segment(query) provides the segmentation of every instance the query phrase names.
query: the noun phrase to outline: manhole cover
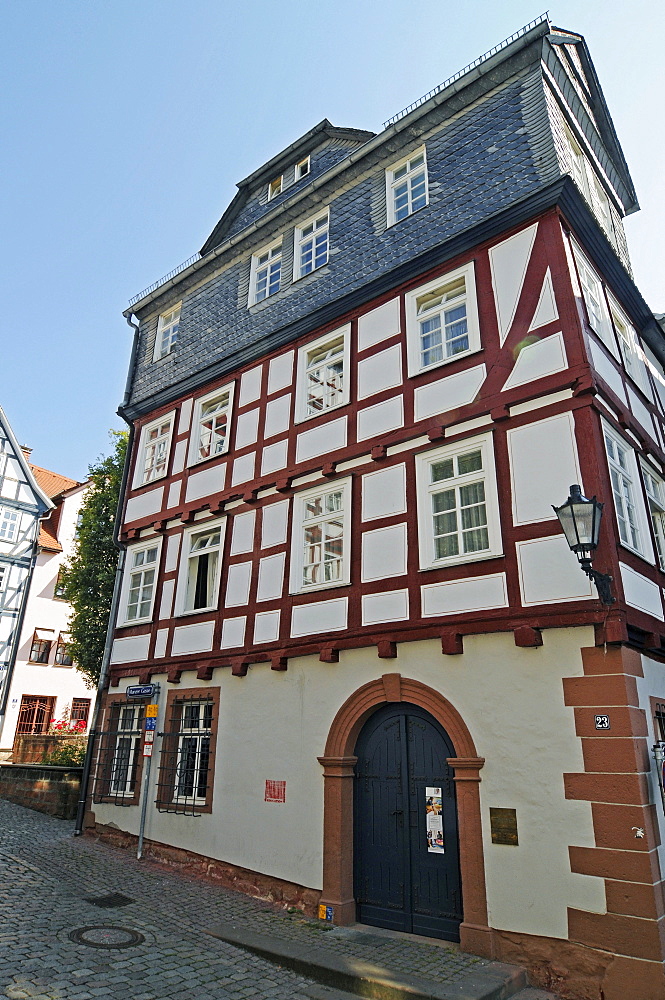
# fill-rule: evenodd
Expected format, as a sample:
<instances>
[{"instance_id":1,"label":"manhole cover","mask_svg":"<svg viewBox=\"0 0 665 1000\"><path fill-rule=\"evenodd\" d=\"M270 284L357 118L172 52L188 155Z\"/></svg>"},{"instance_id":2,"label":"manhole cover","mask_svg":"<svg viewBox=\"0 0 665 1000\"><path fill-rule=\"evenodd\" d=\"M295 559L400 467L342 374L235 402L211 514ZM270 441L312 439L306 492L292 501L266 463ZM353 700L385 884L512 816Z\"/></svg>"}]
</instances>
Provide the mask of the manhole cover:
<instances>
[{"instance_id":1,"label":"manhole cover","mask_svg":"<svg viewBox=\"0 0 665 1000\"><path fill-rule=\"evenodd\" d=\"M86 897L85 900L98 907L103 908L114 908L126 906L136 901L117 892L98 897Z\"/></svg>"},{"instance_id":2,"label":"manhole cover","mask_svg":"<svg viewBox=\"0 0 665 1000\"><path fill-rule=\"evenodd\" d=\"M133 947L141 943L145 940L143 935L131 929L112 925L93 925L71 931L68 936L74 942L95 948L109 949Z\"/></svg>"}]
</instances>

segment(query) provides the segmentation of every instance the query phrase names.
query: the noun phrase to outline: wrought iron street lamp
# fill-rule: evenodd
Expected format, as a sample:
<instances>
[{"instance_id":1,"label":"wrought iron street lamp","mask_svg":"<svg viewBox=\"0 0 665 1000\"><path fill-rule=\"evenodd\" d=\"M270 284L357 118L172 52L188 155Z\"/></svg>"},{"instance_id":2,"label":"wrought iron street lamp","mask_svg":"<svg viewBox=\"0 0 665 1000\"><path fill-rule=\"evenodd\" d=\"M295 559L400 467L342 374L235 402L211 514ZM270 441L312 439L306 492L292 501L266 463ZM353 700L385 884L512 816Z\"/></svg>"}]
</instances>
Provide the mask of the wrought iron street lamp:
<instances>
[{"instance_id":1,"label":"wrought iron street lamp","mask_svg":"<svg viewBox=\"0 0 665 1000\"><path fill-rule=\"evenodd\" d=\"M593 582L596 586L601 602L607 605L615 604L616 598L611 594L610 584L613 578L609 575L600 573L591 567L592 555L598 544L602 513L604 504L597 501L596 497L588 499L583 496L579 485L571 485L570 495L566 502L559 507L552 506L561 525L570 548L576 555L583 571Z\"/></svg>"}]
</instances>

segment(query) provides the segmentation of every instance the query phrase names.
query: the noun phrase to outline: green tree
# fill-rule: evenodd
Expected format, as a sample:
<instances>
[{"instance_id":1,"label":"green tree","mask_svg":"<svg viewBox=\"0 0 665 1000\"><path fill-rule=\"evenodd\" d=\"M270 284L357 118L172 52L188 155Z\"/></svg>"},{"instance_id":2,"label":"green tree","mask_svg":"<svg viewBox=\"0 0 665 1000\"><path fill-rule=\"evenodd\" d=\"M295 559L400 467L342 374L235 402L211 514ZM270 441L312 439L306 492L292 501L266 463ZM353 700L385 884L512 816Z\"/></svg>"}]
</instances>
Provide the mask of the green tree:
<instances>
[{"instance_id":1,"label":"green tree","mask_svg":"<svg viewBox=\"0 0 665 1000\"><path fill-rule=\"evenodd\" d=\"M91 687L98 682L101 666L112 599L118 552L114 543L114 528L127 446L127 432L110 431L110 435L114 445L113 454L99 458L88 470L91 484L81 508L74 553L63 567L62 579L64 596L73 609L69 624L69 649L77 667Z\"/></svg>"}]
</instances>

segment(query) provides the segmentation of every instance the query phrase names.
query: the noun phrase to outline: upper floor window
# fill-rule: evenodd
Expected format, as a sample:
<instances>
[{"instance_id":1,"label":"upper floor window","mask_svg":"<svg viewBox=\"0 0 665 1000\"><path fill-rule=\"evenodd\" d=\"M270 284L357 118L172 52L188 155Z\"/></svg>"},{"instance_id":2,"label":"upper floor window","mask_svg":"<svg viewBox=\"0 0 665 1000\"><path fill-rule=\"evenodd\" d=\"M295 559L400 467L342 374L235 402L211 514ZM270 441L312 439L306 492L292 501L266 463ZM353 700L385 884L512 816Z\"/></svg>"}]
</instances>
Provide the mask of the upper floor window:
<instances>
[{"instance_id":1,"label":"upper floor window","mask_svg":"<svg viewBox=\"0 0 665 1000\"><path fill-rule=\"evenodd\" d=\"M307 221L295 229L294 244L294 280L301 278L328 262L329 248L329 213L327 209L314 218Z\"/></svg>"},{"instance_id":2,"label":"upper floor window","mask_svg":"<svg viewBox=\"0 0 665 1000\"><path fill-rule=\"evenodd\" d=\"M498 502L491 435L485 435L416 456L420 562L422 568L433 568L454 563L467 562L500 554L501 548L498 515Z\"/></svg>"},{"instance_id":3,"label":"upper floor window","mask_svg":"<svg viewBox=\"0 0 665 1000\"><path fill-rule=\"evenodd\" d=\"M640 521L637 505L637 468L633 449L617 435L605 428L605 442L620 539L622 543L641 554L643 550L640 527Z\"/></svg>"},{"instance_id":4,"label":"upper floor window","mask_svg":"<svg viewBox=\"0 0 665 1000\"><path fill-rule=\"evenodd\" d=\"M295 498L292 547L291 592L295 592L323 589L328 587L348 584L350 580L350 518L351 480L345 480L303 492Z\"/></svg>"},{"instance_id":5,"label":"upper floor window","mask_svg":"<svg viewBox=\"0 0 665 1000\"><path fill-rule=\"evenodd\" d=\"M301 179L310 173L311 166L310 163L310 157L308 156L296 163L295 170L295 179L297 180Z\"/></svg>"},{"instance_id":6,"label":"upper floor window","mask_svg":"<svg viewBox=\"0 0 665 1000\"><path fill-rule=\"evenodd\" d=\"M281 175L269 182L267 195L269 200L275 197L281 193L283 184L283 179L282 175Z\"/></svg>"},{"instance_id":7,"label":"upper floor window","mask_svg":"<svg viewBox=\"0 0 665 1000\"><path fill-rule=\"evenodd\" d=\"M616 354L616 348L613 341L602 284L596 273L580 252L576 250L575 254L581 286L586 307L589 324L593 330L613 353Z\"/></svg>"},{"instance_id":8,"label":"upper floor window","mask_svg":"<svg viewBox=\"0 0 665 1000\"><path fill-rule=\"evenodd\" d=\"M68 636L64 633L60 633L57 640L54 663L61 666L73 666L73 658L69 650Z\"/></svg>"},{"instance_id":9,"label":"upper floor window","mask_svg":"<svg viewBox=\"0 0 665 1000\"><path fill-rule=\"evenodd\" d=\"M213 392L197 400L192 428L189 463L191 465L222 454L229 449L229 432L234 386L230 385Z\"/></svg>"},{"instance_id":10,"label":"upper floor window","mask_svg":"<svg viewBox=\"0 0 665 1000\"><path fill-rule=\"evenodd\" d=\"M53 598L59 600L65 600L65 588L62 567L58 572L54 586Z\"/></svg>"},{"instance_id":11,"label":"upper floor window","mask_svg":"<svg viewBox=\"0 0 665 1000\"><path fill-rule=\"evenodd\" d=\"M16 537L16 533L18 525L18 512L9 508L4 507L0 507L0 541L14 541Z\"/></svg>"},{"instance_id":12,"label":"upper floor window","mask_svg":"<svg viewBox=\"0 0 665 1000\"><path fill-rule=\"evenodd\" d=\"M603 228L613 242L614 234L609 199L601 183L594 170L571 131L566 126L565 130L568 143L573 177Z\"/></svg>"},{"instance_id":13,"label":"upper floor window","mask_svg":"<svg viewBox=\"0 0 665 1000\"><path fill-rule=\"evenodd\" d=\"M481 348L476 298L473 262L456 271L436 279L406 295L407 335L407 346L409 362L409 373L413 375L450 361L462 355L477 351Z\"/></svg>"},{"instance_id":14,"label":"upper floor window","mask_svg":"<svg viewBox=\"0 0 665 1000\"><path fill-rule=\"evenodd\" d=\"M144 426L142 430L136 472L134 480L134 487L139 486L164 477L167 472L170 443L173 425L173 413Z\"/></svg>"},{"instance_id":15,"label":"upper floor window","mask_svg":"<svg viewBox=\"0 0 665 1000\"><path fill-rule=\"evenodd\" d=\"M657 475L649 466L643 463L642 467L649 510L660 567L665 570L665 484L661 476Z\"/></svg>"},{"instance_id":16,"label":"upper floor window","mask_svg":"<svg viewBox=\"0 0 665 1000\"><path fill-rule=\"evenodd\" d=\"M162 541L153 539L149 542L127 548L125 577L120 602L121 613L120 624L133 624L151 620L155 595L159 555Z\"/></svg>"},{"instance_id":17,"label":"upper floor window","mask_svg":"<svg viewBox=\"0 0 665 1000\"><path fill-rule=\"evenodd\" d=\"M423 148L397 164L386 171L387 203L387 225L390 226L402 220L427 205L428 196L426 154L424 146Z\"/></svg>"},{"instance_id":18,"label":"upper floor window","mask_svg":"<svg viewBox=\"0 0 665 1000\"><path fill-rule=\"evenodd\" d=\"M154 352L154 360L158 360L171 352L177 340L180 319L181 307L181 303L179 303L168 311L159 316Z\"/></svg>"},{"instance_id":19,"label":"upper floor window","mask_svg":"<svg viewBox=\"0 0 665 1000\"><path fill-rule=\"evenodd\" d=\"M29 661L35 663L46 664L48 663L54 636L52 630L36 628L33 634L29 656Z\"/></svg>"},{"instance_id":20,"label":"upper floor window","mask_svg":"<svg viewBox=\"0 0 665 1000\"><path fill-rule=\"evenodd\" d=\"M298 357L298 377L296 397L296 411L298 420L303 420L347 403L349 399L349 334L350 326L339 329L300 349Z\"/></svg>"},{"instance_id":21,"label":"upper floor window","mask_svg":"<svg viewBox=\"0 0 665 1000\"><path fill-rule=\"evenodd\" d=\"M221 551L223 543L225 522L221 520L203 527L198 526L187 529L184 534L176 605L178 614L182 614L208 610L216 608L221 566Z\"/></svg>"},{"instance_id":22,"label":"upper floor window","mask_svg":"<svg viewBox=\"0 0 665 1000\"><path fill-rule=\"evenodd\" d=\"M250 275L250 282L249 305L253 305L274 294L280 290L281 282L282 254L282 238L276 243L257 254L252 256Z\"/></svg>"}]
</instances>

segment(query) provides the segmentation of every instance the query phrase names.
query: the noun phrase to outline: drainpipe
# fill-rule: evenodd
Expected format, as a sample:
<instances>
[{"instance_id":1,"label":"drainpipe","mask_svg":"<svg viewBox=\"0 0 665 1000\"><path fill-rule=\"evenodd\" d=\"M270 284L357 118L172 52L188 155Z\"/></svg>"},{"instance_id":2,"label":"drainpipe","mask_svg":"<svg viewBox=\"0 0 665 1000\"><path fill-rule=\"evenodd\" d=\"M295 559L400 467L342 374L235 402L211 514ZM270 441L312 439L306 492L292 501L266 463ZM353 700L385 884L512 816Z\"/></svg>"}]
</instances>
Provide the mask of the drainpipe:
<instances>
[{"instance_id":1,"label":"drainpipe","mask_svg":"<svg viewBox=\"0 0 665 1000\"><path fill-rule=\"evenodd\" d=\"M134 332L128 374L122 403L117 412L129 426L129 436L121 484L119 502L116 512L113 536L114 545L118 550L118 558L106 637L90 731L85 756L74 832L74 836L82 835L86 803L92 767L95 738L101 711L102 695L107 683L114 632L118 609L125 559L125 549L119 541L119 536L134 439L134 424L125 416L125 410L130 398L139 340L139 326L131 322L131 314L125 319Z\"/></svg>"},{"instance_id":2,"label":"drainpipe","mask_svg":"<svg viewBox=\"0 0 665 1000\"><path fill-rule=\"evenodd\" d=\"M17 657L20 638L23 626L32 579L39 550L38 534L34 541L28 572L24 582L24 591L22 597L21 604L9 655L7 673L3 680L2 693L0 697L0 739L4 726L8 699ZM41 517L35 522L38 533Z\"/></svg>"}]
</instances>

